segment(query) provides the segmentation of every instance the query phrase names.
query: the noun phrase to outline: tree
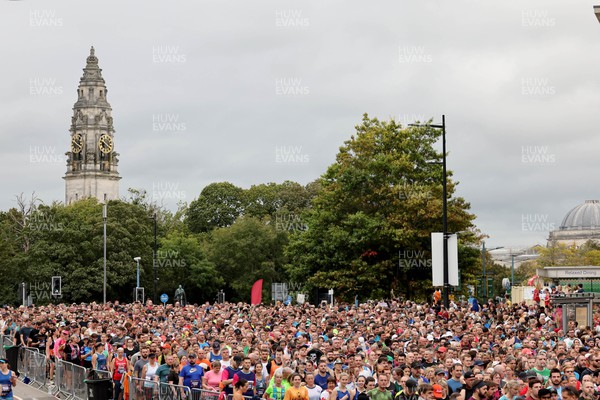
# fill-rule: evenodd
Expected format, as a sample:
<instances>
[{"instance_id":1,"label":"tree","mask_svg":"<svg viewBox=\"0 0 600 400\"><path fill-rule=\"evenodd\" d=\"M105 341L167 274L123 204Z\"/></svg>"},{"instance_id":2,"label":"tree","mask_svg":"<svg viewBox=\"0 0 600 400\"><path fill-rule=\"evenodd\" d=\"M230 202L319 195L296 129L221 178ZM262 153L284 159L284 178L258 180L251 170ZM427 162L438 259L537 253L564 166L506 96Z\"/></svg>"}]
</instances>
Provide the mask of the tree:
<instances>
[{"instance_id":1,"label":"tree","mask_svg":"<svg viewBox=\"0 0 600 400\"><path fill-rule=\"evenodd\" d=\"M285 262L283 250L287 241L285 233L276 231L273 227L255 218L249 217L241 217L231 226L227 228L220 228L213 230L209 250L209 259L221 273L230 289L228 298L238 301L249 301L251 285L258 279L264 279L264 294L267 295L271 282L281 282L285 277L283 266Z\"/></svg>"},{"instance_id":2,"label":"tree","mask_svg":"<svg viewBox=\"0 0 600 400\"><path fill-rule=\"evenodd\" d=\"M160 249L157 254L157 262L159 270L159 291L173 292L180 283L186 290L186 296L189 303L196 302L213 301L218 289L224 285L224 281L220 274L208 259L198 237L194 235L186 235L181 232L174 231L167 234L160 242Z\"/></svg>"},{"instance_id":3,"label":"tree","mask_svg":"<svg viewBox=\"0 0 600 400\"><path fill-rule=\"evenodd\" d=\"M211 183L203 189L199 197L190 203L187 213L186 222L190 231L195 233L208 232L217 227L225 227L230 226L243 211L243 200L244 194L242 189L228 182Z\"/></svg>"},{"instance_id":4,"label":"tree","mask_svg":"<svg viewBox=\"0 0 600 400\"><path fill-rule=\"evenodd\" d=\"M341 147L336 159L319 181L321 188L303 217L308 226L308 230L291 235L287 251L290 261L286 268L292 278L300 281L305 280L313 287L333 287L342 298L351 300L359 289L362 295L378 297L389 293L391 289L410 290L406 282L413 280L419 282L418 292L430 291L431 267L426 261L430 256L430 232L442 230L442 170L440 164L442 155L433 148L441 132L430 127L403 128L396 121L382 122L365 114L361 125L356 127L356 134ZM448 171L448 225L450 231L462 231L472 228L473 215L468 212L469 204L459 197L452 197L455 186ZM410 267L410 271L400 271L399 265Z\"/></svg>"}]
</instances>

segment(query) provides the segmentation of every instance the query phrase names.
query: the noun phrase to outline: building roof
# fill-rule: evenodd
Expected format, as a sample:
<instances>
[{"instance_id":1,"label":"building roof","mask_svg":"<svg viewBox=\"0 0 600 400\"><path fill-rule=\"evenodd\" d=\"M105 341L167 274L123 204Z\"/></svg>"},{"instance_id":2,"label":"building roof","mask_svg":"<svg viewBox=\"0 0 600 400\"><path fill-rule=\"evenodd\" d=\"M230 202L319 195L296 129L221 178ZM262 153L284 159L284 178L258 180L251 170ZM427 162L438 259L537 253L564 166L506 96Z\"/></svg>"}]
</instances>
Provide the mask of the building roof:
<instances>
[{"instance_id":1,"label":"building roof","mask_svg":"<svg viewBox=\"0 0 600 400\"><path fill-rule=\"evenodd\" d=\"M593 230L600 229L600 200L587 200L582 204L578 205L567 213L562 222L559 230Z\"/></svg>"}]
</instances>

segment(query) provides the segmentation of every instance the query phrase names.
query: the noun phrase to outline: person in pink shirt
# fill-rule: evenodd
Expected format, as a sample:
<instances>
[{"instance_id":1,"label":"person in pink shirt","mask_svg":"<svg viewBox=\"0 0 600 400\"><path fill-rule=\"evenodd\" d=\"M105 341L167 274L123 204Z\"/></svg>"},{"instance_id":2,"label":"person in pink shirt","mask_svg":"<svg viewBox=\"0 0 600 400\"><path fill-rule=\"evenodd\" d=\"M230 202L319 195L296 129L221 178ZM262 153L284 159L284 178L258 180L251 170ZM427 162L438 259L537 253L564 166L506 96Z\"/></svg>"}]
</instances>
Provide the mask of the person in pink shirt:
<instances>
[{"instance_id":1,"label":"person in pink shirt","mask_svg":"<svg viewBox=\"0 0 600 400\"><path fill-rule=\"evenodd\" d=\"M205 373L203 379L203 389L213 391L220 391L221 375L222 377L221 365L220 361L214 360L211 365L212 365L212 369Z\"/></svg>"},{"instance_id":2,"label":"person in pink shirt","mask_svg":"<svg viewBox=\"0 0 600 400\"><path fill-rule=\"evenodd\" d=\"M64 358L64 349L68 341L69 333L69 331L65 330L63 330L59 338L55 340L54 345L54 356L58 359L63 360Z\"/></svg>"}]
</instances>

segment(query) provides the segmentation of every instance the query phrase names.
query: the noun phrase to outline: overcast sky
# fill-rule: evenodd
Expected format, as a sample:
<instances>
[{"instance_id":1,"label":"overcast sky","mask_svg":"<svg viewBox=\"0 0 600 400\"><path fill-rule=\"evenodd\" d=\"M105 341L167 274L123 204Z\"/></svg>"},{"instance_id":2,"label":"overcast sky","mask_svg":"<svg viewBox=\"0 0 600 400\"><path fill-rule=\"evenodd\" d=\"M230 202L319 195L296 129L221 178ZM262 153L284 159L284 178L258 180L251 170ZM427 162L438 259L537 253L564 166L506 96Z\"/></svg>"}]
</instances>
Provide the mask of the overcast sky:
<instances>
[{"instance_id":1,"label":"overcast sky","mask_svg":"<svg viewBox=\"0 0 600 400\"><path fill-rule=\"evenodd\" d=\"M449 168L460 183L457 193L471 203L478 227L489 236L488 247L545 244L549 229L558 228L567 211L588 199L600 199L598 180L600 129L600 26L593 13L594 2L577 0L509 1L460 0L446 1L236 1L22 1L0 2L1 68L0 90L1 210L15 205L15 194L36 192L45 202L64 201L65 154L69 145L69 126L78 83L92 44L107 84L115 125L115 150L120 153L121 195L130 187L144 189L173 209L178 200L192 201L208 183L226 180L245 188L253 184L291 180L306 184L323 173L365 112L382 119L394 118L404 123L433 118L437 124L446 113Z\"/></svg>"}]
</instances>

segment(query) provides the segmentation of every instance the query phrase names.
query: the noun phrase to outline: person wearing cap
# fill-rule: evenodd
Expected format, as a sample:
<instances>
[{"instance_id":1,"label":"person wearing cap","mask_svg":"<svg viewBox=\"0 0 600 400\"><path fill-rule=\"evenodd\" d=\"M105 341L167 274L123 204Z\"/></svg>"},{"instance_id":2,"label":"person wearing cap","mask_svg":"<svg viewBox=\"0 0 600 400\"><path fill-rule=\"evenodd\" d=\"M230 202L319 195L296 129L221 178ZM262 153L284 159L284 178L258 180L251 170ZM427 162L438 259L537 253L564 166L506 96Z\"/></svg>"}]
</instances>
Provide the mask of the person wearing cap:
<instances>
[{"instance_id":1,"label":"person wearing cap","mask_svg":"<svg viewBox=\"0 0 600 400\"><path fill-rule=\"evenodd\" d=\"M473 371L469 370L464 373L464 374L463 378L465 383L462 388L460 394L461 392L461 399L465 399L466 400L472 397L475 390L474 385L476 381L475 375Z\"/></svg>"},{"instance_id":2,"label":"person wearing cap","mask_svg":"<svg viewBox=\"0 0 600 400\"><path fill-rule=\"evenodd\" d=\"M108 362L107 358L104 354L104 344L100 342L95 344L94 349L95 351L92 357L92 368L95 370L108 371Z\"/></svg>"},{"instance_id":3,"label":"person wearing cap","mask_svg":"<svg viewBox=\"0 0 600 400\"><path fill-rule=\"evenodd\" d=\"M251 370L252 362L249 357L244 357L241 364L241 369L234 374L232 384L235 385L238 380L243 379L248 382L248 386L244 395L250 397L254 396L254 390L256 383L256 377L255 373Z\"/></svg>"},{"instance_id":4,"label":"person wearing cap","mask_svg":"<svg viewBox=\"0 0 600 400\"><path fill-rule=\"evenodd\" d=\"M183 367L180 372L179 377L179 385L187 387L191 389L202 389L202 381L204 374L204 369L198 364L197 355L191 351L188 356L188 364Z\"/></svg>"},{"instance_id":5,"label":"person wearing cap","mask_svg":"<svg viewBox=\"0 0 600 400\"><path fill-rule=\"evenodd\" d=\"M158 386L158 376L156 375L159 365L156 360L157 357L155 353L150 353L148 356L148 363L143 367L142 371L141 376L144 381L143 385L145 398L148 399L152 399L155 391Z\"/></svg>"},{"instance_id":6,"label":"person wearing cap","mask_svg":"<svg viewBox=\"0 0 600 400\"><path fill-rule=\"evenodd\" d=\"M243 360L238 354L231 359L231 365L223 369L221 385L223 389L227 396L232 395L233 393L233 381L235 374L239 371L239 367Z\"/></svg>"},{"instance_id":7,"label":"person wearing cap","mask_svg":"<svg viewBox=\"0 0 600 400\"><path fill-rule=\"evenodd\" d=\"M437 383L432 385L434 399L441 400L445 398L446 398L444 387L440 384Z\"/></svg>"},{"instance_id":8,"label":"person wearing cap","mask_svg":"<svg viewBox=\"0 0 600 400\"><path fill-rule=\"evenodd\" d=\"M486 400L487 398L487 393L488 387L487 382L479 380L481 381L475 381L473 384L473 393L469 400Z\"/></svg>"},{"instance_id":9,"label":"person wearing cap","mask_svg":"<svg viewBox=\"0 0 600 400\"><path fill-rule=\"evenodd\" d=\"M432 385L427 383L422 383L418 388L418 390L419 400L433 400L433 387Z\"/></svg>"},{"instance_id":10,"label":"person wearing cap","mask_svg":"<svg viewBox=\"0 0 600 400\"><path fill-rule=\"evenodd\" d=\"M92 367L92 356L94 351L93 346L90 342L89 336L83 336L83 343L80 347L80 361L82 366L87 369Z\"/></svg>"},{"instance_id":11,"label":"person wearing cap","mask_svg":"<svg viewBox=\"0 0 600 400\"><path fill-rule=\"evenodd\" d=\"M395 397L395 400L417 400L419 396L418 396L417 392L418 382L410 377L408 380L406 380L403 386L403 389L398 392Z\"/></svg>"},{"instance_id":12,"label":"person wearing cap","mask_svg":"<svg viewBox=\"0 0 600 400\"><path fill-rule=\"evenodd\" d=\"M171 355L171 346L167 343L161 346L161 353L159 357L158 358L158 362L161 366L162 365L166 364L166 360L167 356Z\"/></svg>"},{"instance_id":13,"label":"person wearing cap","mask_svg":"<svg viewBox=\"0 0 600 400\"><path fill-rule=\"evenodd\" d=\"M413 361L411 365L411 378L412 378L418 381L423 379L424 378L421 373L422 371L422 366L420 362L418 361ZM424 380L426 384L428 382Z\"/></svg>"},{"instance_id":14,"label":"person wearing cap","mask_svg":"<svg viewBox=\"0 0 600 400\"><path fill-rule=\"evenodd\" d=\"M445 380L446 380L446 371L442 369L436 369L434 373L433 380L432 384L438 384L440 381Z\"/></svg>"},{"instance_id":15,"label":"person wearing cap","mask_svg":"<svg viewBox=\"0 0 600 400\"><path fill-rule=\"evenodd\" d=\"M221 346L219 341L218 340L214 340L211 345L211 349L209 353L209 360L211 363L216 360L221 361L223 358L221 352Z\"/></svg>"},{"instance_id":16,"label":"person wearing cap","mask_svg":"<svg viewBox=\"0 0 600 400\"><path fill-rule=\"evenodd\" d=\"M18 379L15 372L9 369L9 366L7 360L3 358L0 358L0 399L5 400L13 400L13 393L12 388L17 385Z\"/></svg>"}]
</instances>

